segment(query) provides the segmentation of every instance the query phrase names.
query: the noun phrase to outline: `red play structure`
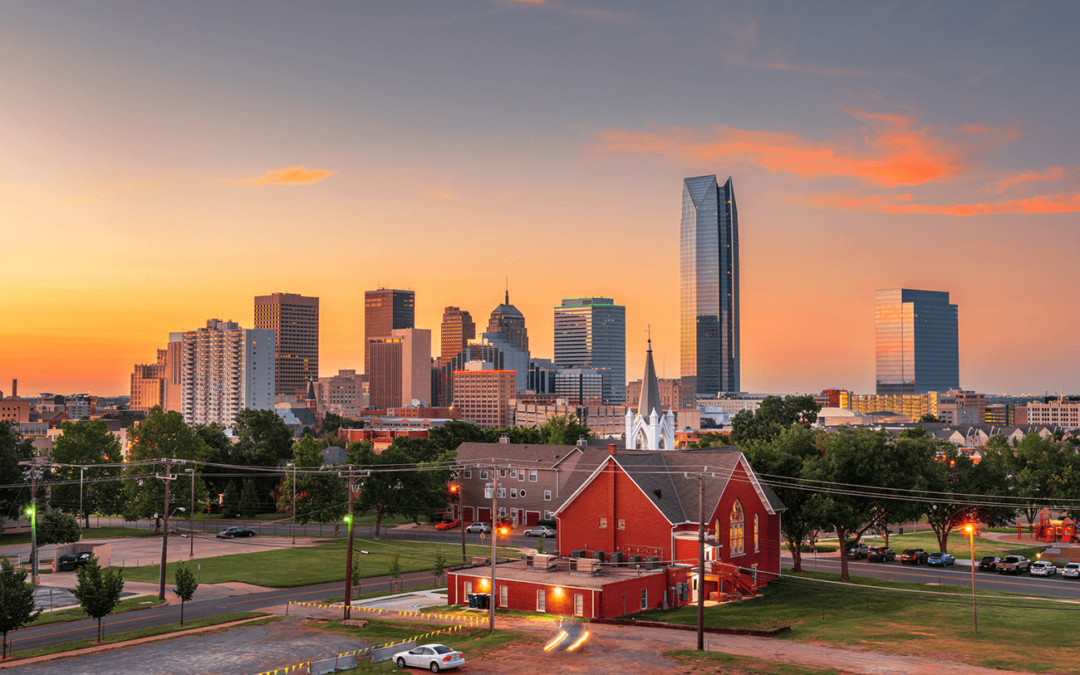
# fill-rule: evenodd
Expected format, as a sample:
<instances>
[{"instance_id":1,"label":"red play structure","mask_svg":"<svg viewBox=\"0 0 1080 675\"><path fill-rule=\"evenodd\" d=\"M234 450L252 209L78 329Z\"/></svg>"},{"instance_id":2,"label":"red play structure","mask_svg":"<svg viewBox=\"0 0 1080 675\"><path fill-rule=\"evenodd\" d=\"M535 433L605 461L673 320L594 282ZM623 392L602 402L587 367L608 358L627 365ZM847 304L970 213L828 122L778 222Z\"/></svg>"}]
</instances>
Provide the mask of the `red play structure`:
<instances>
[{"instance_id":1,"label":"red play structure","mask_svg":"<svg viewBox=\"0 0 1080 675\"><path fill-rule=\"evenodd\" d=\"M1067 543L1080 542L1080 537L1078 537L1076 525L1073 519L1066 517L1061 520L1052 520L1049 509L1043 509L1038 515L1037 520L1031 524L1031 530L1036 539L1049 543L1060 542ZM1018 535L1020 526L1018 523Z\"/></svg>"}]
</instances>

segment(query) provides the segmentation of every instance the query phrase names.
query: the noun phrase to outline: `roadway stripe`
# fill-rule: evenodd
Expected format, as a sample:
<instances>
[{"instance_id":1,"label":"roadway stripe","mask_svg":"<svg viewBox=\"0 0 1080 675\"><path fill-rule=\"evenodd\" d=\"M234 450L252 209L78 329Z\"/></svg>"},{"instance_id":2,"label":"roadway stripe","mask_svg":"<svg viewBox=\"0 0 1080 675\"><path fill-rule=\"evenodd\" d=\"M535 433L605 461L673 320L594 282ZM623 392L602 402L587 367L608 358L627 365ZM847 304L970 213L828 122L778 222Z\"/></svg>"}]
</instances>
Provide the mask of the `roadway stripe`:
<instances>
[{"instance_id":1,"label":"roadway stripe","mask_svg":"<svg viewBox=\"0 0 1080 675\"><path fill-rule=\"evenodd\" d=\"M925 575L908 571L904 568L883 567L881 568L864 565L848 565L849 573L859 569L866 569L881 570L886 573L916 577L921 580L927 579ZM1039 583L1028 583L1001 579L1001 574L988 578L987 582L1027 588L1034 588L1046 591L1046 586ZM959 575L946 574L944 578L959 582L970 581L970 572ZM820 566L829 565L840 566L839 562L825 561L820 561L813 564ZM935 568L922 568L928 572ZM956 585L964 586L970 584L958 583ZM935 583L937 582L920 581L924 583ZM984 578L977 575L976 579ZM985 590L994 590L987 587Z\"/></svg>"}]
</instances>

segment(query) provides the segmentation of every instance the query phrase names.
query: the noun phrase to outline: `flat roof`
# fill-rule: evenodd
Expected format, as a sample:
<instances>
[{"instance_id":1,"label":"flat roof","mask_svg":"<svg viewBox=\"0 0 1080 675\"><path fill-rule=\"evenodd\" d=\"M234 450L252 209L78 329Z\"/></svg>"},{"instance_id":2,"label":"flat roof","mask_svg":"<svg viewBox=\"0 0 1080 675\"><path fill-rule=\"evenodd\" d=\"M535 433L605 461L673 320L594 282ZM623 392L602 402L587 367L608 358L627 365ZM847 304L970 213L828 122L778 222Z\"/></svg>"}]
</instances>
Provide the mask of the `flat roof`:
<instances>
[{"instance_id":1,"label":"flat roof","mask_svg":"<svg viewBox=\"0 0 1080 675\"><path fill-rule=\"evenodd\" d=\"M565 568L568 559L561 558L559 567L555 570L547 571L528 567L524 560L520 560L497 564L496 581L507 580L589 590L602 590L605 585L634 578L667 573L663 567L652 570L640 569L640 576L634 567L618 567L604 566L599 574L595 576L587 572L572 572ZM490 579L490 564L448 572L452 574L481 579Z\"/></svg>"}]
</instances>

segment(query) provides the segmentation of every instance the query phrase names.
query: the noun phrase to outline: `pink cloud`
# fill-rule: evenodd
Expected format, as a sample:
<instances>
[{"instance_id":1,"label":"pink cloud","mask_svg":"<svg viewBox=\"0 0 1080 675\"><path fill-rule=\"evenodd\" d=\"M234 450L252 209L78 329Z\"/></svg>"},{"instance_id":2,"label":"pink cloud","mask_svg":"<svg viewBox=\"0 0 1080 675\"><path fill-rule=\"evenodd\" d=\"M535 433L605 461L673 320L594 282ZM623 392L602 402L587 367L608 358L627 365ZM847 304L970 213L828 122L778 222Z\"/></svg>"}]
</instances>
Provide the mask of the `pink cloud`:
<instances>
[{"instance_id":1,"label":"pink cloud","mask_svg":"<svg viewBox=\"0 0 1080 675\"><path fill-rule=\"evenodd\" d=\"M248 185L306 185L320 182L335 174L335 171L307 169L302 165L287 167L269 170L260 176L250 178L234 179L225 179L221 181Z\"/></svg>"}]
</instances>

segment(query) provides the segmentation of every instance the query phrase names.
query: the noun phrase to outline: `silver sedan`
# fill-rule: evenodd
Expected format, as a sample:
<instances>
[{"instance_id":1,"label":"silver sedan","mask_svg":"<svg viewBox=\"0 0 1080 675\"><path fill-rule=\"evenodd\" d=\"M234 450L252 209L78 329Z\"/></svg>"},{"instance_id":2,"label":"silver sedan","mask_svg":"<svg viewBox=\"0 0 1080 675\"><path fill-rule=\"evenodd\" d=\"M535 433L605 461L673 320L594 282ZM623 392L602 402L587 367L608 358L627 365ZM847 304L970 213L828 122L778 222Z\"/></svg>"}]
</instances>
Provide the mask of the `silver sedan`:
<instances>
[{"instance_id":1,"label":"silver sedan","mask_svg":"<svg viewBox=\"0 0 1080 675\"><path fill-rule=\"evenodd\" d=\"M398 653L394 655L394 660L400 669L410 666L428 669L433 673L437 673L444 669L456 668L466 663L461 653L453 650L443 644L429 644L418 646L411 650Z\"/></svg>"}]
</instances>

